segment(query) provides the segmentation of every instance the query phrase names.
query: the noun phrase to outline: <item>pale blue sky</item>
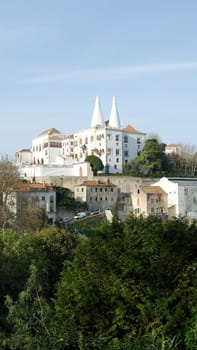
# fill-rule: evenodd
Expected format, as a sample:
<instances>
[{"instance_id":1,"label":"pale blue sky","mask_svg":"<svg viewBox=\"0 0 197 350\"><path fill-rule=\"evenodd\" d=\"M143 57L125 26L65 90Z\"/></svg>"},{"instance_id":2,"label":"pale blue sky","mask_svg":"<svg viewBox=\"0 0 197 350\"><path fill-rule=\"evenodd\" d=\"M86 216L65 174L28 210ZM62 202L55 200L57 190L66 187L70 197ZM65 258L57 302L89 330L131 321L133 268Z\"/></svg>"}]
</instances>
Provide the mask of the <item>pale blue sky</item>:
<instances>
[{"instance_id":1,"label":"pale blue sky","mask_svg":"<svg viewBox=\"0 0 197 350\"><path fill-rule=\"evenodd\" d=\"M0 107L1 125L0 154L13 156L20 149L30 147L32 138L48 128L55 127L66 135L90 126L96 96L99 95L105 120L109 117L113 95L116 96L122 126L131 124L140 131L158 134L164 143L175 143L197 144L197 0L31 0L0 0Z\"/></svg>"}]
</instances>

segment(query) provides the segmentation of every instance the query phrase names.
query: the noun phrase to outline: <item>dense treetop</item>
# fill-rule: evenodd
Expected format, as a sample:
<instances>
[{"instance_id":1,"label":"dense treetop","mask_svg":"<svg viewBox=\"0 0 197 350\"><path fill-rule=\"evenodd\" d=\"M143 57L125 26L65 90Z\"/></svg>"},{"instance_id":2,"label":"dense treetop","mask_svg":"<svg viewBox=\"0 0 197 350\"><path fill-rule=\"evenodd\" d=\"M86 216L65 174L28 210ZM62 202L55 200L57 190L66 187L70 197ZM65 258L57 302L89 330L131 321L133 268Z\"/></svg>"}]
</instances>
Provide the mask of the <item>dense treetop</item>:
<instances>
[{"instance_id":1,"label":"dense treetop","mask_svg":"<svg viewBox=\"0 0 197 350\"><path fill-rule=\"evenodd\" d=\"M95 225L91 235L72 233L52 227L30 233L18 235L13 231L4 229L0 231L0 254L1 264L0 275L1 281L0 296L1 300L0 341L2 349L68 349L145 350L151 349L192 350L197 349L196 326L197 304L196 299L197 277L197 226L182 219L175 219L171 221L159 221L155 218L136 218L130 215L124 224L115 219L112 224L103 223Z\"/></svg>"}]
</instances>

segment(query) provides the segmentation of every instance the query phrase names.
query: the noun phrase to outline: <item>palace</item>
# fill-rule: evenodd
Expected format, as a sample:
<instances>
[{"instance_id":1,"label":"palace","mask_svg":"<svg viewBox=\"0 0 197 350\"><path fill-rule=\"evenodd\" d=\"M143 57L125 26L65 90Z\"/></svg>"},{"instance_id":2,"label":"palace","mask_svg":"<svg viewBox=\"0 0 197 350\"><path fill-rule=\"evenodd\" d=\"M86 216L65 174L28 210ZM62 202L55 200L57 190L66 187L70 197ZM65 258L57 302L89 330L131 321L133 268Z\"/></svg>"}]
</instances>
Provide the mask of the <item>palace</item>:
<instances>
[{"instance_id":1,"label":"palace","mask_svg":"<svg viewBox=\"0 0 197 350\"><path fill-rule=\"evenodd\" d=\"M144 145L146 138L146 134L137 130L129 124L125 127L121 126L117 105L115 97L113 97L111 111L108 120L104 120L99 97L97 95L90 127L76 132L70 135L63 135L61 132L54 128L45 131L32 140L32 145L31 149L22 150L16 153L16 162L18 166L22 167L24 172L24 168L34 167L45 169L45 176L48 169L50 175L49 169L53 166L53 172L55 167L59 168L56 175L82 176L86 173L84 164L87 156L92 155L98 156L103 162L105 173L122 173L125 165L139 155ZM60 171L60 168L65 169ZM26 168L26 173L29 171Z\"/></svg>"}]
</instances>

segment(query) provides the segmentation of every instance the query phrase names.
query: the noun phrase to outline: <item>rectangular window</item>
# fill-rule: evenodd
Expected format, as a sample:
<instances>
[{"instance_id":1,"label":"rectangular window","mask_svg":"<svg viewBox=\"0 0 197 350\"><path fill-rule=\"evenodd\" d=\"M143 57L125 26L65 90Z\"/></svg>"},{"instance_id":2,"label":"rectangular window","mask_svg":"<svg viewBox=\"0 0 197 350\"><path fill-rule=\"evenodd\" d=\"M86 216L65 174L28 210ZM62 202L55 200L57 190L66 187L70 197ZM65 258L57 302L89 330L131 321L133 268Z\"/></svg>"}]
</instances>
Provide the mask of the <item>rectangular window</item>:
<instances>
[{"instance_id":1,"label":"rectangular window","mask_svg":"<svg viewBox=\"0 0 197 350\"><path fill-rule=\"evenodd\" d=\"M124 136L124 143L128 143L128 136Z\"/></svg>"},{"instance_id":2,"label":"rectangular window","mask_svg":"<svg viewBox=\"0 0 197 350\"><path fill-rule=\"evenodd\" d=\"M125 150L124 152L124 156L127 157L128 157L129 153L128 154L128 150Z\"/></svg>"}]
</instances>

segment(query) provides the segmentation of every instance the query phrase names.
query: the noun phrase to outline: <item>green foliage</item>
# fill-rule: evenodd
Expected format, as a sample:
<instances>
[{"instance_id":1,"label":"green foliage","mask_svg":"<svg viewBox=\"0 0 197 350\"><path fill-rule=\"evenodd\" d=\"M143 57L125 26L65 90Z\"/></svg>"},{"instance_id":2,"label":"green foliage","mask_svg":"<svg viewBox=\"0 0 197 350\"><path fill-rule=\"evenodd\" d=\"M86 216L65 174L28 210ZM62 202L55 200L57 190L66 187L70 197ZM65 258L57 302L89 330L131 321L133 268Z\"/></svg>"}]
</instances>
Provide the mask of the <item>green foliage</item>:
<instances>
[{"instance_id":1,"label":"green foliage","mask_svg":"<svg viewBox=\"0 0 197 350\"><path fill-rule=\"evenodd\" d=\"M130 163L124 164L124 173L129 174L136 176L159 176L164 174L167 176L195 176L197 172L197 153L193 154L193 155L185 153L179 154L171 153L166 155L164 151L165 151L165 144L159 142L155 139L148 139L145 143L144 147L140 155L138 156L132 161Z\"/></svg>"},{"instance_id":2,"label":"green foliage","mask_svg":"<svg viewBox=\"0 0 197 350\"><path fill-rule=\"evenodd\" d=\"M6 305L9 311L8 315L7 320L10 326L12 326L12 332L10 336L7 341L7 345L12 349L36 349L40 348L45 349L49 349L49 345L52 341L53 335L51 332L51 320L53 316L53 313L51 308L42 294L42 286L38 283L37 276L36 277L37 271L35 266L31 266L31 273L24 290L19 294L18 300L15 303L12 298L7 296L6 299Z\"/></svg>"},{"instance_id":3,"label":"green foliage","mask_svg":"<svg viewBox=\"0 0 197 350\"><path fill-rule=\"evenodd\" d=\"M158 141L155 139L148 139L145 143L144 147L140 155L133 160L130 165L130 172L135 175L146 176L160 175L162 172L166 171L167 166L167 162L165 154L163 151L163 144L160 145Z\"/></svg>"},{"instance_id":4,"label":"green foliage","mask_svg":"<svg viewBox=\"0 0 197 350\"><path fill-rule=\"evenodd\" d=\"M167 155L168 169L168 174L172 176L194 176L196 175L197 165L197 156L196 152L195 154L191 156L185 155L181 155L172 153L172 154Z\"/></svg>"},{"instance_id":5,"label":"green foliage","mask_svg":"<svg viewBox=\"0 0 197 350\"><path fill-rule=\"evenodd\" d=\"M27 234L18 236L15 232L8 230L4 230L0 232L0 278L1 282L0 293L0 340L2 337L1 348L2 350L5 343L5 349L39 349L51 349L48 345L45 347L44 343L51 344L51 338L56 331L55 324L51 324L53 311L52 302L51 298L55 295L55 286L59 277L62 267L65 261L72 258L73 251L77 243L81 238L70 234L65 231L59 231L54 226L37 232L32 235ZM58 345L58 329L55 337L55 341ZM57 350L59 345L51 348ZM46 336L48 328L50 334ZM6 308L4 304L6 296Z\"/></svg>"},{"instance_id":6,"label":"green foliage","mask_svg":"<svg viewBox=\"0 0 197 350\"><path fill-rule=\"evenodd\" d=\"M83 220L75 221L71 222L70 226L69 227L70 232L73 232L78 234L82 234L87 236L97 234L98 232L102 232L103 228L103 224L104 224L106 220L104 216L97 216L99 217L94 216L90 216Z\"/></svg>"},{"instance_id":7,"label":"green foliage","mask_svg":"<svg viewBox=\"0 0 197 350\"><path fill-rule=\"evenodd\" d=\"M197 311L196 291L197 285L197 228L195 224L190 225L184 220L160 221L153 217L145 218L136 218L130 214L125 223L119 222L117 217L111 224L91 221L93 228L87 227L87 235L85 235L85 225L83 235L78 235L51 227L31 234L17 235L14 231L6 230L0 231L0 342L2 350L14 349L73 350L100 350L195 350L197 343L196 333L197 327L196 319Z\"/></svg>"},{"instance_id":8,"label":"green foliage","mask_svg":"<svg viewBox=\"0 0 197 350\"><path fill-rule=\"evenodd\" d=\"M91 155L86 157L85 161L90 163L92 170L94 175L97 175L97 172L103 170L104 166L101 159L98 157L94 155Z\"/></svg>"},{"instance_id":9,"label":"green foliage","mask_svg":"<svg viewBox=\"0 0 197 350\"><path fill-rule=\"evenodd\" d=\"M73 192L66 188L57 186L53 186L53 187L56 191L56 203L57 207L60 207L72 209L87 209L87 203L77 201L74 199Z\"/></svg>"},{"instance_id":10,"label":"green foliage","mask_svg":"<svg viewBox=\"0 0 197 350\"><path fill-rule=\"evenodd\" d=\"M29 208L22 209L19 213L17 217L17 222L16 227L17 225L17 231L20 233L27 232L32 233L43 228L47 225L48 219L44 209L37 207L27 207Z\"/></svg>"},{"instance_id":11,"label":"green foliage","mask_svg":"<svg viewBox=\"0 0 197 350\"><path fill-rule=\"evenodd\" d=\"M66 266L59 283L56 304L57 318L62 331L67 329L71 331L75 330L75 342L79 345L75 348L80 349L79 340L83 338L83 347L87 348L87 338L92 340L102 334L106 342L105 349L137 349L137 338L139 337L141 345L140 349L184 349L185 322L193 316L193 310L196 305L196 281L195 277L196 271L192 266L196 260L197 240L197 229L193 226L188 226L186 222L179 220L168 222L160 222L153 218L145 219L141 218L137 219L131 216L125 226L105 226L105 230L92 238L88 239L78 246L73 262ZM73 340L71 336L69 345L71 346ZM146 345L142 345L143 336L144 341Z\"/></svg>"},{"instance_id":12,"label":"green foliage","mask_svg":"<svg viewBox=\"0 0 197 350\"><path fill-rule=\"evenodd\" d=\"M18 170L16 166L13 166L12 162L5 161L1 161L0 164L0 228L10 227L10 225L13 221L14 219L14 215L10 208L8 204L9 196L10 196L12 192L16 190L20 181L19 180Z\"/></svg>"}]
</instances>

